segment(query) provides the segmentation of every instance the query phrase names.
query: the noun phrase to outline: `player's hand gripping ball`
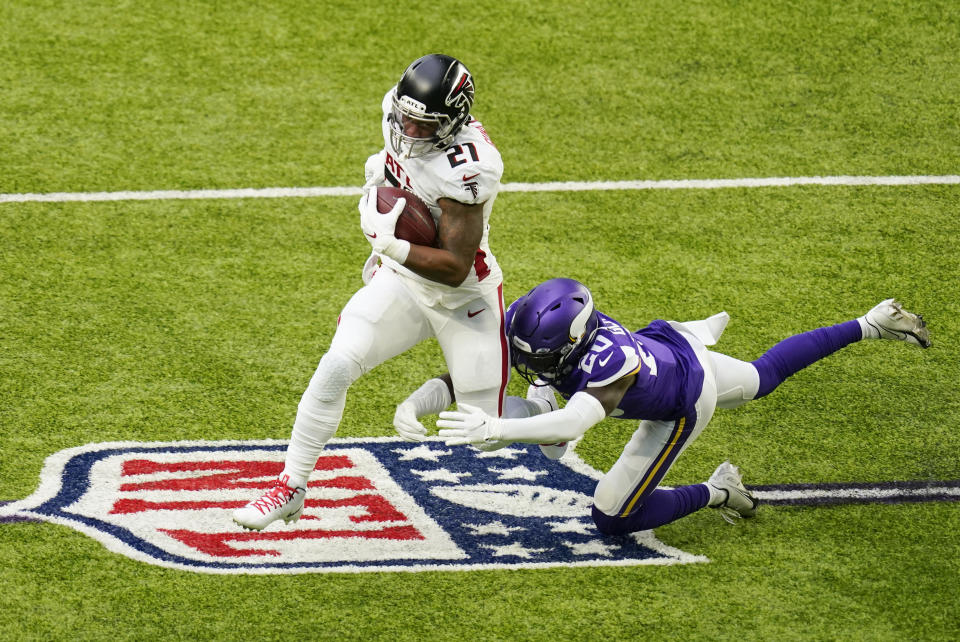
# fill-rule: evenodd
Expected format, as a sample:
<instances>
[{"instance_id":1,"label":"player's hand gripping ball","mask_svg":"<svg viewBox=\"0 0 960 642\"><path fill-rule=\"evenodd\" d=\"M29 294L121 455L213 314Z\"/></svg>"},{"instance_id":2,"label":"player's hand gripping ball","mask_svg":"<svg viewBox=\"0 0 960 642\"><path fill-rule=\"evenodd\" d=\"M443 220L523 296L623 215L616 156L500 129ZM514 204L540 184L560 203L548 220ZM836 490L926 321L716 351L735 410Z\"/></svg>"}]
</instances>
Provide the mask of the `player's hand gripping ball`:
<instances>
[{"instance_id":1,"label":"player's hand gripping ball","mask_svg":"<svg viewBox=\"0 0 960 642\"><path fill-rule=\"evenodd\" d=\"M425 202L413 193L400 188L387 186L376 188L377 200L377 210L381 213L387 213L391 211L398 199L402 198L406 200L406 205L396 221L394 236L398 239L405 240L415 245L435 246L437 239L437 227Z\"/></svg>"}]
</instances>

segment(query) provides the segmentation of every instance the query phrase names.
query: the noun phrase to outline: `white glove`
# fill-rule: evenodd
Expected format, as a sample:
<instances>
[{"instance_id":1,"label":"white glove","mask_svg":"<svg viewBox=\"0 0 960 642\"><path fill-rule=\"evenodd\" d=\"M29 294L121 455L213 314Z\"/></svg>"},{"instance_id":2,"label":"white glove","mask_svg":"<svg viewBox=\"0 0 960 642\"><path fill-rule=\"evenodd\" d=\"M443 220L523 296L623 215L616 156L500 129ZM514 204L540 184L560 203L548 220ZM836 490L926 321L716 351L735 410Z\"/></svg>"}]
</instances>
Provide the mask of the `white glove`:
<instances>
[{"instance_id":1,"label":"white glove","mask_svg":"<svg viewBox=\"0 0 960 642\"><path fill-rule=\"evenodd\" d=\"M497 441L493 442L478 444L474 447L484 452L490 452L498 450L508 446L512 445L513 442L509 441Z\"/></svg>"},{"instance_id":2,"label":"white glove","mask_svg":"<svg viewBox=\"0 0 960 642\"><path fill-rule=\"evenodd\" d=\"M403 402L397 406L393 422L394 427L397 433L405 439L409 441L420 442L424 441L427 431L423 425L417 418L413 404L407 402Z\"/></svg>"},{"instance_id":3,"label":"white glove","mask_svg":"<svg viewBox=\"0 0 960 642\"><path fill-rule=\"evenodd\" d=\"M444 429L439 431L439 435L443 438L448 446L471 444L477 444L492 445L501 441L501 419L492 417L479 408L466 404L458 403L458 410L440 412L437 426Z\"/></svg>"},{"instance_id":4,"label":"white glove","mask_svg":"<svg viewBox=\"0 0 960 642\"><path fill-rule=\"evenodd\" d=\"M406 199L402 198L397 200L394 206L389 212L382 214L377 210L377 188L373 187L361 197L358 206L361 216L361 227L367 239L375 252L393 259L402 264L405 262L410 250L410 242L398 239L394 235L396 222L406 204Z\"/></svg>"},{"instance_id":5,"label":"white glove","mask_svg":"<svg viewBox=\"0 0 960 642\"><path fill-rule=\"evenodd\" d=\"M362 188L362 192L364 195L368 193L372 187L380 186L386 184L384 172L385 166L386 151L383 150L370 156L365 163L364 169L365 183Z\"/></svg>"}]
</instances>

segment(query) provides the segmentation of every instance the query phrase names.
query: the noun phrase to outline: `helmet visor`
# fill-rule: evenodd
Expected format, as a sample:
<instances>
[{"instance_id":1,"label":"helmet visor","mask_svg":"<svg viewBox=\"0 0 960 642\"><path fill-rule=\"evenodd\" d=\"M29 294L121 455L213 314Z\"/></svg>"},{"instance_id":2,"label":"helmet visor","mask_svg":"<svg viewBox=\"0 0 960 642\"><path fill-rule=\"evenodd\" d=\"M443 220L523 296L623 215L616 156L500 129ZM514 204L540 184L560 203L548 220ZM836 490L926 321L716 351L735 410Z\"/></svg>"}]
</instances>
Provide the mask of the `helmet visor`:
<instances>
[{"instance_id":1,"label":"helmet visor","mask_svg":"<svg viewBox=\"0 0 960 642\"><path fill-rule=\"evenodd\" d=\"M546 352L531 353L514 348L512 352L513 366L522 378L533 384L538 377L549 384L558 381L561 377L561 367L565 358L572 349L573 345L565 345L562 349Z\"/></svg>"},{"instance_id":2,"label":"helmet visor","mask_svg":"<svg viewBox=\"0 0 960 642\"><path fill-rule=\"evenodd\" d=\"M398 100L395 96L388 119L391 132L391 143L395 152L402 158L408 158L421 156L438 147L444 128L449 126L449 117L444 114L436 113L427 113L421 109L422 105L404 97Z\"/></svg>"}]
</instances>

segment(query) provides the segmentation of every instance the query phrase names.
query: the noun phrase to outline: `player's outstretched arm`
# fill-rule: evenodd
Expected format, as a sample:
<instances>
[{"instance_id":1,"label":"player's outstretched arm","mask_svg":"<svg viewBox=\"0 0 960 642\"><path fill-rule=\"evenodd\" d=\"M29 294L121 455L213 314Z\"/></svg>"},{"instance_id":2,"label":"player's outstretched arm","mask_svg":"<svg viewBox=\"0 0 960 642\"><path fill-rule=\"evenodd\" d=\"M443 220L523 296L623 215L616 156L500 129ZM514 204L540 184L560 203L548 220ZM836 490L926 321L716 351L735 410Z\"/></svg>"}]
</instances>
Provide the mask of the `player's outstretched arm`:
<instances>
[{"instance_id":1,"label":"player's outstretched arm","mask_svg":"<svg viewBox=\"0 0 960 642\"><path fill-rule=\"evenodd\" d=\"M597 399L602 406L606 415L609 415L616 409L626 393L636 380L636 375L630 375L621 378L605 386L599 387L588 387L584 391Z\"/></svg>"},{"instance_id":2,"label":"player's outstretched arm","mask_svg":"<svg viewBox=\"0 0 960 642\"><path fill-rule=\"evenodd\" d=\"M530 417L509 419L491 417L480 409L466 404L458 404L458 410L441 412L437 424L440 429L439 434L448 445L481 444L503 441L541 444L571 441L583 435L589 428L603 420L606 415L600 402L590 394L581 392L575 394L563 409Z\"/></svg>"},{"instance_id":3,"label":"player's outstretched arm","mask_svg":"<svg viewBox=\"0 0 960 642\"><path fill-rule=\"evenodd\" d=\"M602 387L590 388L574 394L563 408L534 416L521 418L493 418L481 410L465 404L459 404L456 411L441 412L437 423L439 434L450 445L477 444L503 441L541 444L571 441L580 437L591 427L600 422L614 410L630 386L635 380L635 376L628 376Z\"/></svg>"}]
</instances>

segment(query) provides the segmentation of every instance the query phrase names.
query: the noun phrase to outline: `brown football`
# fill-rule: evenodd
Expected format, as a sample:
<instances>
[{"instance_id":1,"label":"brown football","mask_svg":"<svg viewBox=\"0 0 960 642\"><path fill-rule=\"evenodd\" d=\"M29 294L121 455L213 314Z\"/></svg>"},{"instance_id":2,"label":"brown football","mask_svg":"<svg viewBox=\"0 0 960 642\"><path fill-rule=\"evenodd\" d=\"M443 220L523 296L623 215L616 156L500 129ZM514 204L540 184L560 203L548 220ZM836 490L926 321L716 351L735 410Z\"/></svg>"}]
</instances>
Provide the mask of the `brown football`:
<instances>
[{"instance_id":1,"label":"brown football","mask_svg":"<svg viewBox=\"0 0 960 642\"><path fill-rule=\"evenodd\" d=\"M406 240L415 245L435 246L437 235L437 228L428 208L424 201L414 194L401 188L388 186L377 188L377 208L380 213L389 212L400 198L406 199L406 204L397 221L395 229L396 238Z\"/></svg>"}]
</instances>

